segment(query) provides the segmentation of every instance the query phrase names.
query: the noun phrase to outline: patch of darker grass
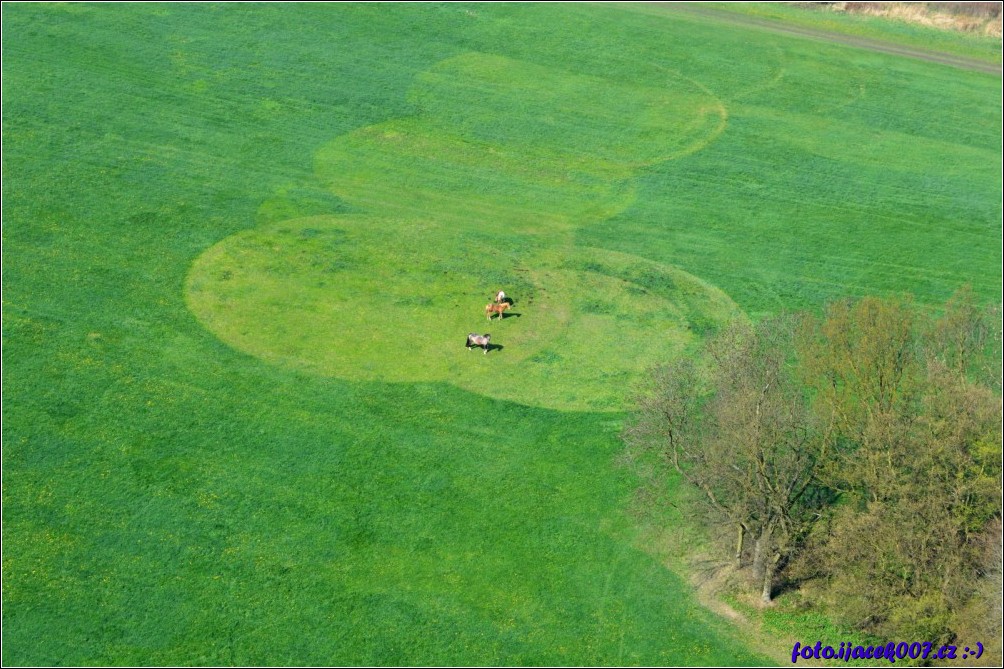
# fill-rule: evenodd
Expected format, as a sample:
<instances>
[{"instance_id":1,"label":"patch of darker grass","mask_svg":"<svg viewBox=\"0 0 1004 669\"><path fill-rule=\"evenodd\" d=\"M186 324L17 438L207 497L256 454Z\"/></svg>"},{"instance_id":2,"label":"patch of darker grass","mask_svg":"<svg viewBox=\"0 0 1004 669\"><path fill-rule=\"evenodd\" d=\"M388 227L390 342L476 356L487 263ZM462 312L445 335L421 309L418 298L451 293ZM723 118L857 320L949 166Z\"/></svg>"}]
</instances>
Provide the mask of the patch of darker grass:
<instances>
[{"instance_id":1,"label":"patch of darker grass","mask_svg":"<svg viewBox=\"0 0 1004 669\"><path fill-rule=\"evenodd\" d=\"M265 201L259 208L256 218L256 224L261 225L286 220L322 215L345 214L354 213L357 209L334 194L315 186L300 186L283 191Z\"/></svg>"},{"instance_id":2,"label":"patch of darker grass","mask_svg":"<svg viewBox=\"0 0 1004 669\"><path fill-rule=\"evenodd\" d=\"M552 364L560 362L564 358L559 354L550 350L543 350L526 359L530 362L542 364Z\"/></svg>"},{"instance_id":3,"label":"patch of darker grass","mask_svg":"<svg viewBox=\"0 0 1004 669\"><path fill-rule=\"evenodd\" d=\"M616 314L618 311L616 307L609 303L594 299L586 299L578 305L578 310L584 313L596 315L607 315Z\"/></svg>"}]
</instances>

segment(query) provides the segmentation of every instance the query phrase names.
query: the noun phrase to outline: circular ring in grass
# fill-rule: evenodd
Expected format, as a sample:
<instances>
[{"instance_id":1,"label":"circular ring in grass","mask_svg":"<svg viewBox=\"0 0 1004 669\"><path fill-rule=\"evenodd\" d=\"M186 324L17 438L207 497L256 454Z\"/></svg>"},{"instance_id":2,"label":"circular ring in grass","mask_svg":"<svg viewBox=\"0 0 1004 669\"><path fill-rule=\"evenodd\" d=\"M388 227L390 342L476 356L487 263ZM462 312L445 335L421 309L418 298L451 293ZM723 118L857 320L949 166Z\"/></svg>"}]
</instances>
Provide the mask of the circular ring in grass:
<instances>
[{"instance_id":1,"label":"circular ring in grass","mask_svg":"<svg viewBox=\"0 0 1004 669\"><path fill-rule=\"evenodd\" d=\"M353 130L322 146L315 155L315 171L323 187L357 209L389 215L424 215L468 227L473 220L502 234L517 230L569 231L610 217L627 208L635 197L634 177L640 169L694 153L711 144L725 129L728 115L723 103L699 82L663 68L638 64L632 67L635 80L616 80L569 72L493 55L469 53L444 60L418 75L408 95L418 114Z\"/></svg>"},{"instance_id":2,"label":"circular ring in grass","mask_svg":"<svg viewBox=\"0 0 1004 669\"><path fill-rule=\"evenodd\" d=\"M357 380L397 382L442 381L495 398L563 410L619 410L635 378L649 366L679 354L706 332L735 316L739 310L725 294L681 270L610 251L577 247L556 248L545 241L452 231L428 222L351 215L318 217L286 221L233 235L207 250L195 261L186 285L188 305L205 326L230 345L266 361L315 374ZM486 320L484 309L499 288L515 300L503 319ZM492 333L492 348L487 356L464 349L469 332Z\"/></svg>"}]
</instances>

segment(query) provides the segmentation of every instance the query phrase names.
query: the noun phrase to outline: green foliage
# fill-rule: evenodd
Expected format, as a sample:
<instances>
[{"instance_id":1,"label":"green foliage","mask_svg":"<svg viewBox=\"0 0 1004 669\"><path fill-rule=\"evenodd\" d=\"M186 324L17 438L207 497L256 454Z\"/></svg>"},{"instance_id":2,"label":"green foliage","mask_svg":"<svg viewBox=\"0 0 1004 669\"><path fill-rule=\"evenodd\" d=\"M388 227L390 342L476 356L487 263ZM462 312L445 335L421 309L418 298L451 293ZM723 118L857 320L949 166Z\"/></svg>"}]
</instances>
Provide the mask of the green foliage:
<instances>
[{"instance_id":1,"label":"green foliage","mask_svg":"<svg viewBox=\"0 0 1004 669\"><path fill-rule=\"evenodd\" d=\"M987 336L989 325L971 303L972 293L964 290L952 298L938 319L915 311L907 303L870 299L834 305L817 327L818 339L804 348L820 420L832 426L833 464L822 476L827 485L844 493L850 503L835 509L830 536L824 548L827 572L832 580L832 607L849 623L874 633L949 641L960 629L960 614L980 593L980 538L1000 515L1001 400L973 369L984 369L987 349L972 344Z\"/></svg>"}]
</instances>

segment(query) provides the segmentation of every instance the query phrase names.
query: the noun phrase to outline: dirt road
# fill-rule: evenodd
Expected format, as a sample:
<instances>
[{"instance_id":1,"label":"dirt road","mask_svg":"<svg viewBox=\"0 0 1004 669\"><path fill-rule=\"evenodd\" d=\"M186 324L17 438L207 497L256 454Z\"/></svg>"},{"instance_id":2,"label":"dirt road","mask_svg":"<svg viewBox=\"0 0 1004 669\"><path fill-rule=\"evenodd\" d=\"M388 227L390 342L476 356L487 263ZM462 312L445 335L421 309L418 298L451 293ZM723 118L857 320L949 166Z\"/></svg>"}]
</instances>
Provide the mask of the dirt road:
<instances>
[{"instance_id":1,"label":"dirt road","mask_svg":"<svg viewBox=\"0 0 1004 669\"><path fill-rule=\"evenodd\" d=\"M854 47L942 64L962 69L985 72L1002 76L1002 65L989 62L935 51L925 50L873 39L793 25L756 17L694 5L672 2L650 3L668 13L673 12L735 24L748 26L769 31Z\"/></svg>"}]
</instances>

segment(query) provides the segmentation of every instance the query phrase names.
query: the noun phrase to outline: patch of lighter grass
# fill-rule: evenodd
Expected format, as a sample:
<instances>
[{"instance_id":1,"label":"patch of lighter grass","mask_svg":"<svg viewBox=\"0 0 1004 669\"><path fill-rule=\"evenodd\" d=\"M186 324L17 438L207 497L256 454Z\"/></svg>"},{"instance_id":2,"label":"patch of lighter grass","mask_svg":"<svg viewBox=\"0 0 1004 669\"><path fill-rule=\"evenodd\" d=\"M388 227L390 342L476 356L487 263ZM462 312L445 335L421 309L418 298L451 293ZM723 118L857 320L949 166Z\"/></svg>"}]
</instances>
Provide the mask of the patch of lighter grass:
<instances>
[{"instance_id":1,"label":"patch of lighter grass","mask_svg":"<svg viewBox=\"0 0 1004 669\"><path fill-rule=\"evenodd\" d=\"M453 235L431 222L398 221L365 216L330 216L281 222L229 237L207 251L195 262L187 282L188 307L224 342L269 362L324 376L392 382L446 381L475 393L527 404L566 410L618 410L636 375L661 360L681 354L700 334L739 313L728 296L680 270L615 252L583 248L528 247L517 252L499 251L504 240L490 237ZM515 302L509 313L490 322L483 311L495 289L503 287ZM492 334L489 353L464 347L467 333Z\"/></svg>"},{"instance_id":2,"label":"patch of lighter grass","mask_svg":"<svg viewBox=\"0 0 1004 669\"><path fill-rule=\"evenodd\" d=\"M930 174L930 155L948 158L939 168L943 171L965 170L967 174L992 174L991 170L1000 169L995 164L995 148L991 146L973 146L960 141L956 138L923 136L885 128L867 127L841 118L783 111L761 107L750 107L744 110L755 121L776 125L780 144L792 147L807 155L820 156L838 163L847 163L878 168L891 172L910 174ZM862 98L867 95L863 86Z\"/></svg>"},{"instance_id":3,"label":"patch of lighter grass","mask_svg":"<svg viewBox=\"0 0 1004 669\"><path fill-rule=\"evenodd\" d=\"M625 209L635 197L629 168L602 160L585 160L522 147L496 146L439 131L434 126L420 120L406 119L370 126L339 137L319 150L315 159L316 174L325 187L358 208L398 216L427 217L461 226L500 232L569 230L592 221L603 220Z\"/></svg>"}]
</instances>

